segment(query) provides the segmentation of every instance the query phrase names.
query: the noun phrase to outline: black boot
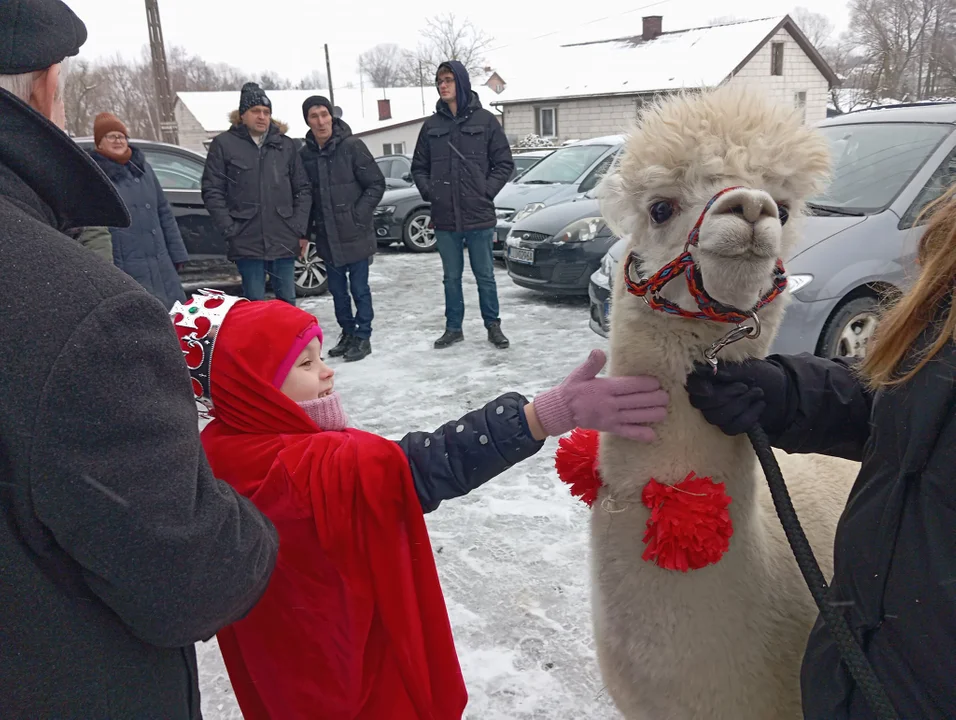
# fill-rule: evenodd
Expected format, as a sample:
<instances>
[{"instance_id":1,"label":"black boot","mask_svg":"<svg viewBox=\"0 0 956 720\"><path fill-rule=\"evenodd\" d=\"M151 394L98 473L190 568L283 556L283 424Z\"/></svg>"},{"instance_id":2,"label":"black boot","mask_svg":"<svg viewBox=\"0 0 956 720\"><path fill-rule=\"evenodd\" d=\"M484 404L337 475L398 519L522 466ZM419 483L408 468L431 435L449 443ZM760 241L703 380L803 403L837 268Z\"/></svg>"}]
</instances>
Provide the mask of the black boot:
<instances>
[{"instance_id":1,"label":"black boot","mask_svg":"<svg viewBox=\"0 0 956 720\"><path fill-rule=\"evenodd\" d=\"M441 349L449 347L464 340L463 332L461 330L455 331L446 329L445 333L437 340L435 341L434 346L435 349Z\"/></svg>"},{"instance_id":2,"label":"black boot","mask_svg":"<svg viewBox=\"0 0 956 720\"><path fill-rule=\"evenodd\" d=\"M328 351L328 357L332 357L332 358L344 356L355 339L354 336L343 333L340 337L338 344Z\"/></svg>"},{"instance_id":3,"label":"black boot","mask_svg":"<svg viewBox=\"0 0 956 720\"><path fill-rule=\"evenodd\" d=\"M370 340L366 338L354 338L346 352L344 358L345 362L352 362L361 360L371 354L372 350Z\"/></svg>"},{"instance_id":4,"label":"black boot","mask_svg":"<svg viewBox=\"0 0 956 720\"><path fill-rule=\"evenodd\" d=\"M492 324L487 328L488 334L488 339L496 348L505 349L510 346L510 342L506 336L501 332L500 321Z\"/></svg>"}]
</instances>

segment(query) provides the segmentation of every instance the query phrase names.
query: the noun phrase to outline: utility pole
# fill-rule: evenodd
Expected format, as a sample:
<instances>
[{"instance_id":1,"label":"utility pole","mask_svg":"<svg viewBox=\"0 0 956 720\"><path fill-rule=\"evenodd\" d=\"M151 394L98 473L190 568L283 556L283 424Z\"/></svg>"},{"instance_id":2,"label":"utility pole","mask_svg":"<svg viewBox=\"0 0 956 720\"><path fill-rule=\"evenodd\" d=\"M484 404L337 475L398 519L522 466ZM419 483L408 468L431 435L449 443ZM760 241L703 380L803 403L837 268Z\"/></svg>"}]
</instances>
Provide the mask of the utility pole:
<instances>
[{"instance_id":1,"label":"utility pole","mask_svg":"<svg viewBox=\"0 0 956 720\"><path fill-rule=\"evenodd\" d=\"M173 100L170 85L158 4L158 0L146 0L146 9L150 43L153 76L160 121L160 129L163 141L172 144L178 144L178 134L173 107Z\"/></svg>"},{"instance_id":2,"label":"utility pole","mask_svg":"<svg viewBox=\"0 0 956 720\"><path fill-rule=\"evenodd\" d=\"M329 87L329 99L334 109L335 106L333 84L331 72L328 45L327 42L324 46L327 74L327 76Z\"/></svg>"}]
</instances>

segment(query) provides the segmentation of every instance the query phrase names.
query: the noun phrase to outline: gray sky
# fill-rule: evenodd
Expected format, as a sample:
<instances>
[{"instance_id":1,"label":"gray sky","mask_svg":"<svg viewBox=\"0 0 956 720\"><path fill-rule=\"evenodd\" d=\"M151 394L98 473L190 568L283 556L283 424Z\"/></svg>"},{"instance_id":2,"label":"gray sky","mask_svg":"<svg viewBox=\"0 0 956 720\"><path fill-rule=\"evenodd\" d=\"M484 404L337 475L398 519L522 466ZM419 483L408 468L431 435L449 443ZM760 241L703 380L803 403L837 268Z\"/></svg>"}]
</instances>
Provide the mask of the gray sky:
<instances>
[{"instance_id":1,"label":"gray sky","mask_svg":"<svg viewBox=\"0 0 956 720\"><path fill-rule=\"evenodd\" d=\"M448 11L454 4L439 0L353 0L347 3L324 0L280 0L276 2L246 0L159 0L166 46L179 45L211 62L225 62L248 71L272 70L296 82L314 68L324 68L323 42L329 44L334 85L357 79L356 64L360 52L378 43L391 42L414 49L425 18ZM528 41L561 43L640 33L641 15L662 14L664 31L703 25L715 17L732 16L739 19L752 19L788 13L797 4L830 17L839 30L845 29L848 19L844 0L728 0L724 5L708 0L602 0L593 3L575 2L562 11L556 0L478 0L455 14L467 18L494 38L488 58L507 80L508 66L523 62L522 72L533 68L534 54L528 51ZM101 0L65 0L87 25L90 34L81 56L90 59L119 53L128 57L137 56L148 41L144 0L112 2Z\"/></svg>"}]
</instances>

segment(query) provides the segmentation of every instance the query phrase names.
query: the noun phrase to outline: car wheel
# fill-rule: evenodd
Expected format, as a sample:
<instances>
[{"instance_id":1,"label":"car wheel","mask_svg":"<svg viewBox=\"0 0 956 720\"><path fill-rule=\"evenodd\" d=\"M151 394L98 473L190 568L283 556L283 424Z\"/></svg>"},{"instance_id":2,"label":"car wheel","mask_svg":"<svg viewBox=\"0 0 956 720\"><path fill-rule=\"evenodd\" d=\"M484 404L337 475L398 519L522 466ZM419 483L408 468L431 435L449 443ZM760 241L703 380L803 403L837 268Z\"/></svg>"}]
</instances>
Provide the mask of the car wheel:
<instances>
[{"instance_id":1,"label":"car wheel","mask_svg":"<svg viewBox=\"0 0 956 720\"><path fill-rule=\"evenodd\" d=\"M877 299L870 296L855 298L841 305L833 315L825 328L819 354L828 358L864 358L877 326L879 315L879 305Z\"/></svg>"},{"instance_id":2,"label":"car wheel","mask_svg":"<svg viewBox=\"0 0 956 720\"><path fill-rule=\"evenodd\" d=\"M431 223L430 210L422 208L411 212L406 219L403 230L403 242L407 249L413 252L421 253L434 251L436 247L435 230L429 227Z\"/></svg>"},{"instance_id":3,"label":"car wheel","mask_svg":"<svg viewBox=\"0 0 956 720\"><path fill-rule=\"evenodd\" d=\"M309 242L306 259L296 258L295 265L295 274L296 296L301 297L310 297L320 295L326 292L328 287L327 274L324 262L317 254L314 242Z\"/></svg>"}]
</instances>

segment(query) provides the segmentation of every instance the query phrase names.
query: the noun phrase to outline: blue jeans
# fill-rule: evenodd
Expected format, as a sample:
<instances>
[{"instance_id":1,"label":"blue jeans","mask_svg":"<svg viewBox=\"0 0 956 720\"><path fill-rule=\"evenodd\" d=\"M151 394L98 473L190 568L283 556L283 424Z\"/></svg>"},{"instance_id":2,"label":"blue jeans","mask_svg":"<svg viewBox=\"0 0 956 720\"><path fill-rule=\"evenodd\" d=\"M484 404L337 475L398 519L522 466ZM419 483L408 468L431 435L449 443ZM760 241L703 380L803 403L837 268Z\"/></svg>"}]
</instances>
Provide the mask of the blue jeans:
<instances>
[{"instance_id":1,"label":"blue jeans","mask_svg":"<svg viewBox=\"0 0 956 720\"><path fill-rule=\"evenodd\" d=\"M342 329L343 333L363 339L369 339L372 332L372 321L374 316L371 293L369 285L369 260L364 260L343 266L326 265L329 290L333 297L336 320ZM352 309L352 298L355 302L355 314Z\"/></svg>"},{"instance_id":2,"label":"blue jeans","mask_svg":"<svg viewBox=\"0 0 956 720\"><path fill-rule=\"evenodd\" d=\"M242 279L242 295L249 300L263 300L265 296L265 283L268 274L276 298L284 301L294 306L296 303L294 258L290 257L273 260L267 260L244 258L237 259L236 264Z\"/></svg>"},{"instance_id":3,"label":"blue jeans","mask_svg":"<svg viewBox=\"0 0 956 720\"><path fill-rule=\"evenodd\" d=\"M480 311L486 328L499 321L499 307L494 270L494 263L492 250L495 228L460 232L435 230L437 246L442 261L445 302L446 330L461 331L464 314L464 303L462 287L462 280L464 265L463 249L467 245L470 264L477 283Z\"/></svg>"}]
</instances>

